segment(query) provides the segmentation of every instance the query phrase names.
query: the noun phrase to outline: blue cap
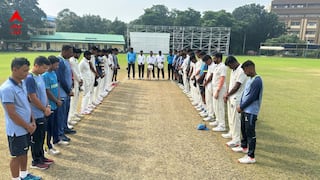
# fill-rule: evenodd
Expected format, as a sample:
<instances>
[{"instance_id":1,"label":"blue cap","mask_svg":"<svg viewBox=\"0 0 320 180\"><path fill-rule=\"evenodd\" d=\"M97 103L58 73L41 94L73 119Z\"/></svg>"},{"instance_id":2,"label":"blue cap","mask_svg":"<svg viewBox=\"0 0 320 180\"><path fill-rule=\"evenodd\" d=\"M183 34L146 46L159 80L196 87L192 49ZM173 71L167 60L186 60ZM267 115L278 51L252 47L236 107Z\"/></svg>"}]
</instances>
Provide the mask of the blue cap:
<instances>
[{"instance_id":1,"label":"blue cap","mask_svg":"<svg viewBox=\"0 0 320 180\"><path fill-rule=\"evenodd\" d=\"M206 124L200 124L197 126L197 130L209 130L206 126Z\"/></svg>"}]
</instances>

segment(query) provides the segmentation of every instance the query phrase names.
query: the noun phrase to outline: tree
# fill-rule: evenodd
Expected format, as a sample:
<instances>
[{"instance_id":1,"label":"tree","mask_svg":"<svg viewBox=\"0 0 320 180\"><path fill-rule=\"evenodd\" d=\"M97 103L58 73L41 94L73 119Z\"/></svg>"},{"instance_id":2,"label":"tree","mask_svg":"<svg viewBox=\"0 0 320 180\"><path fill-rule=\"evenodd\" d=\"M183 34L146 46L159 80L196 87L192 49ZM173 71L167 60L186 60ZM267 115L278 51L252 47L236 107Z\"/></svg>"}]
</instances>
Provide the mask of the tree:
<instances>
[{"instance_id":1,"label":"tree","mask_svg":"<svg viewBox=\"0 0 320 180\"><path fill-rule=\"evenodd\" d=\"M191 8L188 8L188 10L182 11L175 9L171 12L171 17L173 20L173 25L178 26L200 26L201 22L201 13Z\"/></svg>"},{"instance_id":2,"label":"tree","mask_svg":"<svg viewBox=\"0 0 320 180\"><path fill-rule=\"evenodd\" d=\"M307 42L300 40L298 36L296 35L282 35L280 36L275 38L267 39L265 42L265 44L271 44L269 45L275 44L290 43L300 43L302 44Z\"/></svg>"},{"instance_id":3,"label":"tree","mask_svg":"<svg viewBox=\"0 0 320 180\"><path fill-rule=\"evenodd\" d=\"M29 36L34 33L35 28L36 29L44 26L44 21L41 19L46 18L46 14L38 7L38 0L23 0L25 1L17 0L6 1L1 0L0 7L0 39L8 40L9 39L29 39ZM10 27L13 23L9 22L10 17L11 17L16 10L18 11L23 20L21 24L22 28L21 29L21 35L17 36L18 35L13 35L12 36Z\"/></svg>"},{"instance_id":4,"label":"tree","mask_svg":"<svg viewBox=\"0 0 320 180\"><path fill-rule=\"evenodd\" d=\"M264 8L264 6L253 4L237 7L232 13L233 16L236 21L235 25L232 27L231 40L231 48L233 53L244 53L248 50L252 50L257 51L260 45L260 43L265 41L266 39L276 37L282 34L286 31L284 24L279 22L276 14L267 12ZM242 52L238 51L242 48Z\"/></svg>"},{"instance_id":5,"label":"tree","mask_svg":"<svg viewBox=\"0 0 320 180\"><path fill-rule=\"evenodd\" d=\"M221 10L217 12L211 11L206 11L203 13L203 17L201 18L201 22L202 26L211 27L231 27L234 25L235 21L231 13L229 13L224 10Z\"/></svg>"},{"instance_id":6,"label":"tree","mask_svg":"<svg viewBox=\"0 0 320 180\"><path fill-rule=\"evenodd\" d=\"M117 34L126 35L127 27L126 23L119 20L118 20L117 16L114 21L111 24L111 31L109 31L115 34Z\"/></svg>"},{"instance_id":7,"label":"tree","mask_svg":"<svg viewBox=\"0 0 320 180\"><path fill-rule=\"evenodd\" d=\"M60 32L80 32L87 31L83 29L84 28L88 27L83 25L82 26L81 19L76 13L73 12L69 10L71 9L63 9L63 10L59 12L57 18L56 17L57 31Z\"/></svg>"},{"instance_id":8,"label":"tree","mask_svg":"<svg viewBox=\"0 0 320 180\"><path fill-rule=\"evenodd\" d=\"M164 25L169 26L167 25L172 25L172 20L169 15L170 15L169 9L166 6L162 5L154 5L150 8L148 8L144 10L144 14L139 17L140 21L142 24L143 25Z\"/></svg>"}]
</instances>

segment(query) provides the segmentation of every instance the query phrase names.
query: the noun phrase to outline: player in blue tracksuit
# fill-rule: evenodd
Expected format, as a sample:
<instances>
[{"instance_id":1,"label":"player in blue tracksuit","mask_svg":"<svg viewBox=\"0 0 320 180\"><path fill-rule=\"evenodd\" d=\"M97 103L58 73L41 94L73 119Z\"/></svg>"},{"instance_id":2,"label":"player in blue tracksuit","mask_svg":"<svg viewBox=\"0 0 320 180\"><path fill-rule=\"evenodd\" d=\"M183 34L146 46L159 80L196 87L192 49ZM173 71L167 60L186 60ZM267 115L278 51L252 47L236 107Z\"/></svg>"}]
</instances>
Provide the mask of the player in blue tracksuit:
<instances>
[{"instance_id":1,"label":"player in blue tracksuit","mask_svg":"<svg viewBox=\"0 0 320 180\"><path fill-rule=\"evenodd\" d=\"M255 65L252 61L248 60L249 61L244 62L241 67L243 68L244 72L249 78L246 83L244 91L241 98L240 104L237 108L237 110L241 115L241 132L242 134L241 147L236 147L231 149L237 152L246 152L248 154L238 160L241 163L246 163L244 164L252 163L256 163L255 156L256 139L255 126L256 122L258 113L259 113L262 100L263 87L263 83L261 77L256 73L255 69Z\"/></svg>"}]
</instances>

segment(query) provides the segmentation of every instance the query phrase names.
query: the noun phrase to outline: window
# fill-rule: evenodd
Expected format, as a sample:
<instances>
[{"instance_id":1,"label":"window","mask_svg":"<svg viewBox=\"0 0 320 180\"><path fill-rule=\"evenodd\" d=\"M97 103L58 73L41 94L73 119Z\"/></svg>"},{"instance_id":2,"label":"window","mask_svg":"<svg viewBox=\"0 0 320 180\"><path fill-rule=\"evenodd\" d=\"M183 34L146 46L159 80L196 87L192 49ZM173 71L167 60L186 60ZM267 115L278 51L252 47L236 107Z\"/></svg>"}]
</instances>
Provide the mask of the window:
<instances>
[{"instance_id":1,"label":"window","mask_svg":"<svg viewBox=\"0 0 320 180\"><path fill-rule=\"evenodd\" d=\"M317 24L317 22L309 22L308 21L307 26L316 26Z\"/></svg>"},{"instance_id":2,"label":"window","mask_svg":"<svg viewBox=\"0 0 320 180\"><path fill-rule=\"evenodd\" d=\"M300 26L300 21L292 21L291 24L291 26Z\"/></svg>"},{"instance_id":3,"label":"window","mask_svg":"<svg viewBox=\"0 0 320 180\"><path fill-rule=\"evenodd\" d=\"M300 31L290 31L290 34L293 35L299 35Z\"/></svg>"},{"instance_id":4,"label":"window","mask_svg":"<svg viewBox=\"0 0 320 180\"><path fill-rule=\"evenodd\" d=\"M315 35L316 33L316 31L306 31L306 35Z\"/></svg>"},{"instance_id":5,"label":"window","mask_svg":"<svg viewBox=\"0 0 320 180\"><path fill-rule=\"evenodd\" d=\"M320 7L320 3L311 3L307 5L309 6L307 7L312 8L319 8Z\"/></svg>"},{"instance_id":6,"label":"window","mask_svg":"<svg viewBox=\"0 0 320 180\"><path fill-rule=\"evenodd\" d=\"M305 16L308 17L316 17L316 18L320 17L320 14L309 14Z\"/></svg>"},{"instance_id":7,"label":"window","mask_svg":"<svg viewBox=\"0 0 320 180\"><path fill-rule=\"evenodd\" d=\"M299 4L298 3L297 8L303 8L307 5L303 4Z\"/></svg>"},{"instance_id":8,"label":"window","mask_svg":"<svg viewBox=\"0 0 320 180\"><path fill-rule=\"evenodd\" d=\"M290 17L304 17L304 15L302 14L298 14L294 15L290 15Z\"/></svg>"}]
</instances>

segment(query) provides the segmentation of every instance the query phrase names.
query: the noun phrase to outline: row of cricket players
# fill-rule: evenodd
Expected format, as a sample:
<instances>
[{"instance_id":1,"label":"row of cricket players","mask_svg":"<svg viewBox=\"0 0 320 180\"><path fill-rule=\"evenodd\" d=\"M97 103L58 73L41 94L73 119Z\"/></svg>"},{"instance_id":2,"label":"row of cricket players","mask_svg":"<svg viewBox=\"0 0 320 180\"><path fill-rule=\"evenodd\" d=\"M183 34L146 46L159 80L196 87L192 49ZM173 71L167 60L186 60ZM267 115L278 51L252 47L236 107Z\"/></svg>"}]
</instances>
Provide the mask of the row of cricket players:
<instances>
[{"instance_id":1,"label":"row of cricket players","mask_svg":"<svg viewBox=\"0 0 320 180\"><path fill-rule=\"evenodd\" d=\"M117 57L118 51L117 49L113 49L101 50L93 46L90 51L84 51L83 58L78 65L78 59L73 56L70 60L71 67L73 74L73 85L74 95L71 99L70 110L69 114L72 116L76 111L79 99L79 90L83 90L83 95L81 105L80 114L85 115L90 114L97 105L101 103L104 97L112 90L113 86L117 80L117 72L120 67L119 66ZM78 58L80 55L82 51L78 51Z\"/></svg>"},{"instance_id":2,"label":"row of cricket players","mask_svg":"<svg viewBox=\"0 0 320 180\"><path fill-rule=\"evenodd\" d=\"M228 89L226 84L227 70L227 66L222 61L222 54L218 53L211 57L204 52L198 51L193 55L192 53L187 55L179 69L183 71L182 77L183 82L180 86L190 99L192 103L199 112L204 121L210 122L209 125L213 126L212 131L222 132L226 131L225 110L225 103L227 103L228 111L228 119L229 131L221 136L232 140L226 143L228 147L238 147L240 144L240 136L241 132L240 127L240 113L236 112L236 107L240 102L241 96L243 92L247 77L237 60L232 56L228 57L227 60L231 58L233 63L227 65L233 70L231 70L229 87Z\"/></svg>"}]
</instances>

